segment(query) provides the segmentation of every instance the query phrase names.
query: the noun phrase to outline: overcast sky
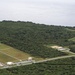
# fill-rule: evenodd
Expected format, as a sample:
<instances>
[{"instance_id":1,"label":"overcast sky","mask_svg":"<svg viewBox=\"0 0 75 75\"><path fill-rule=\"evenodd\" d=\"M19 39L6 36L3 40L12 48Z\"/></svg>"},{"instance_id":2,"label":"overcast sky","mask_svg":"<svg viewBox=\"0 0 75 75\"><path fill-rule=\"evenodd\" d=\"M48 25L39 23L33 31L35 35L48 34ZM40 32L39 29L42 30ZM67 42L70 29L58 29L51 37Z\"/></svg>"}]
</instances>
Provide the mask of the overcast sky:
<instances>
[{"instance_id":1,"label":"overcast sky","mask_svg":"<svg viewBox=\"0 0 75 75\"><path fill-rule=\"evenodd\" d=\"M51 25L60 25L71 26L75 26L75 0L0 0L0 21L5 20L10 20L19 21L17 20L26 21L31 21L37 23L49 24L49 25L53 24Z\"/></svg>"}]
</instances>

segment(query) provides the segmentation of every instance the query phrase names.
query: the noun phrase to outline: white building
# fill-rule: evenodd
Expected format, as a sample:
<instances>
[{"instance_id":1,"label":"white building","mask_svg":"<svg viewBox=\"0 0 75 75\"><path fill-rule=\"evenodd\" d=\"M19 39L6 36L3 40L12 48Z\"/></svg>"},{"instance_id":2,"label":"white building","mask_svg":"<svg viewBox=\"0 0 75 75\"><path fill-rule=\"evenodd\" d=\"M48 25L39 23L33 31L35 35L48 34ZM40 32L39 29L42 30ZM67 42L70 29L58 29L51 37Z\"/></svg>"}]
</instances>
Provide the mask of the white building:
<instances>
[{"instance_id":1,"label":"white building","mask_svg":"<svg viewBox=\"0 0 75 75\"><path fill-rule=\"evenodd\" d=\"M0 66L3 66L2 62L1 64L0 62Z\"/></svg>"},{"instance_id":2,"label":"white building","mask_svg":"<svg viewBox=\"0 0 75 75\"><path fill-rule=\"evenodd\" d=\"M29 56L28 61L32 61L32 57L30 57Z\"/></svg>"},{"instance_id":3,"label":"white building","mask_svg":"<svg viewBox=\"0 0 75 75\"><path fill-rule=\"evenodd\" d=\"M12 65L14 63L12 62L7 62L7 65Z\"/></svg>"}]
</instances>

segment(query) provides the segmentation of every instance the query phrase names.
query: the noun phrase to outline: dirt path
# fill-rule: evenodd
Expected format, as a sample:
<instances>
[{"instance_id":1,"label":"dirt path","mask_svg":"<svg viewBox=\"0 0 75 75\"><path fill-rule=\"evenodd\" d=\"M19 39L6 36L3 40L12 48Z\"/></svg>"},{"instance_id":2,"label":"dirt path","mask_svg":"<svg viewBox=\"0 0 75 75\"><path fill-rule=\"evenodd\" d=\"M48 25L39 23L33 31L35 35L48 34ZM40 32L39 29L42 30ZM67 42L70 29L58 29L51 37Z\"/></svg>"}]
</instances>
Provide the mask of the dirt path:
<instances>
[{"instance_id":1,"label":"dirt path","mask_svg":"<svg viewBox=\"0 0 75 75\"><path fill-rule=\"evenodd\" d=\"M59 57L51 58L44 60L38 61L34 63L40 63L49 61L61 59L72 57L75 57L75 55L66 55L68 56L63 56Z\"/></svg>"}]
</instances>

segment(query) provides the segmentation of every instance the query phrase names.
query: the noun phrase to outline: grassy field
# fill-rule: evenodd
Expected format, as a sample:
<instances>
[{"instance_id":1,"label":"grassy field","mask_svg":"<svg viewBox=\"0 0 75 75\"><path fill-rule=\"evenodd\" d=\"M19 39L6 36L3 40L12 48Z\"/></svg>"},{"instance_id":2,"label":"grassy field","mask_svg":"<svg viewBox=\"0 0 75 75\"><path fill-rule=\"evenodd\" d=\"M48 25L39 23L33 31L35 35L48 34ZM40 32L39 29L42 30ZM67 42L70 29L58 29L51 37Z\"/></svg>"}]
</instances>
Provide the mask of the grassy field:
<instances>
[{"instance_id":1,"label":"grassy field","mask_svg":"<svg viewBox=\"0 0 75 75\"><path fill-rule=\"evenodd\" d=\"M27 60L29 58L27 57L32 57L36 60L41 60L43 58L34 57L29 54L26 53L16 49L7 45L3 44L0 43L0 62L5 63L9 61L16 62L14 61Z\"/></svg>"},{"instance_id":2,"label":"grassy field","mask_svg":"<svg viewBox=\"0 0 75 75\"><path fill-rule=\"evenodd\" d=\"M0 53L0 62L5 63L9 61L16 61L16 59L8 56L9 55L2 54L4 53Z\"/></svg>"},{"instance_id":3,"label":"grassy field","mask_svg":"<svg viewBox=\"0 0 75 75\"><path fill-rule=\"evenodd\" d=\"M65 28L69 31L75 31L74 29Z\"/></svg>"},{"instance_id":4,"label":"grassy field","mask_svg":"<svg viewBox=\"0 0 75 75\"><path fill-rule=\"evenodd\" d=\"M74 41L75 43L75 37L70 39L68 40L70 41Z\"/></svg>"},{"instance_id":5,"label":"grassy field","mask_svg":"<svg viewBox=\"0 0 75 75\"><path fill-rule=\"evenodd\" d=\"M13 68L5 69L0 70L0 75L75 75L75 57L71 57L73 58L68 58L56 60L46 62L37 64L27 65Z\"/></svg>"}]
</instances>

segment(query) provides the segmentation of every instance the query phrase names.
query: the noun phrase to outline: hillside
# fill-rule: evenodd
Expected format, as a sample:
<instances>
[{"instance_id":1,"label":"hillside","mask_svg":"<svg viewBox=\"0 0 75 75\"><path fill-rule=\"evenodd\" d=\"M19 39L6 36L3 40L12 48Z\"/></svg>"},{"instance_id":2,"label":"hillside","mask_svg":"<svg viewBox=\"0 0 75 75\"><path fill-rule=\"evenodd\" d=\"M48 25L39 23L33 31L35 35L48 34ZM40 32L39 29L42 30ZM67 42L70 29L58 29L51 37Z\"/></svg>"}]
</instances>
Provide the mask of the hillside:
<instances>
[{"instance_id":1,"label":"hillside","mask_svg":"<svg viewBox=\"0 0 75 75\"><path fill-rule=\"evenodd\" d=\"M15 59L11 58L13 57L8 58L9 56L4 53L6 53L12 56L15 56L17 58L22 59L26 59L31 56L35 57L35 59L36 61L36 58L40 58L52 59L54 60L38 63L32 63L31 65L27 65L18 67L16 66L12 68L2 69L0 69L0 75L75 75L75 56L67 58L64 57L64 56L68 55L67 56L75 55L75 54L71 52L71 51L75 52L75 27L69 27L59 26L47 25L41 24L37 24L30 22L16 21L18 22L14 21L1 21L0 24L0 62L2 61L6 63L6 62L10 60L15 61ZM63 50L64 48L64 52L61 50L57 50L59 49L60 46ZM21 55L17 56L15 55L18 55L19 54L17 53L22 54L22 58ZM69 51L65 51L65 49L71 50ZM62 59L58 59L60 58L60 55ZM56 47L54 48L53 48L51 47ZM54 59L57 58L57 60ZM55 48L57 47L59 48ZM64 58L62 58L63 56ZM41 60L43 59L39 59ZM7 49L8 48L10 49ZM8 50L5 50L6 49ZM20 50L22 51L19 51ZM9 59L6 59L7 58Z\"/></svg>"},{"instance_id":2,"label":"hillside","mask_svg":"<svg viewBox=\"0 0 75 75\"><path fill-rule=\"evenodd\" d=\"M16 21L18 22L10 21L4 21L0 22L0 42L11 46L15 48L30 54L35 56L47 58L50 57L54 57L63 55L67 55L65 53L58 51L55 50L51 48L45 47L44 45L52 44L56 44L61 46L65 46L74 45L74 42L70 41L67 40L74 37L75 37L75 32L73 32L69 30L66 29L66 27L56 26L52 26L52 25L50 26L42 24L37 24L30 22L26 22Z\"/></svg>"},{"instance_id":3,"label":"hillside","mask_svg":"<svg viewBox=\"0 0 75 75\"><path fill-rule=\"evenodd\" d=\"M26 66L16 67L17 68L8 69L0 70L0 75L75 75L75 58L67 58L65 59L64 59L60 60L62 59L53 61L37 64L34 64Z\"/></svg>"}]
</instances>

